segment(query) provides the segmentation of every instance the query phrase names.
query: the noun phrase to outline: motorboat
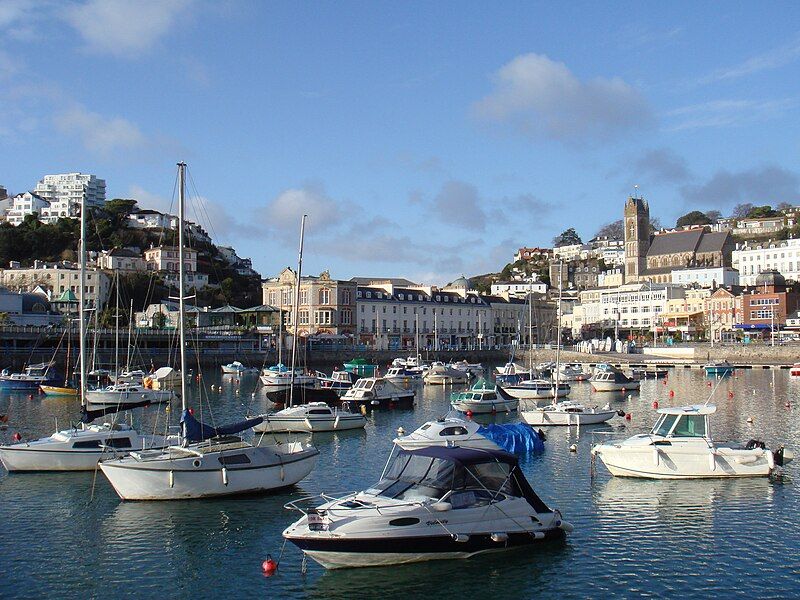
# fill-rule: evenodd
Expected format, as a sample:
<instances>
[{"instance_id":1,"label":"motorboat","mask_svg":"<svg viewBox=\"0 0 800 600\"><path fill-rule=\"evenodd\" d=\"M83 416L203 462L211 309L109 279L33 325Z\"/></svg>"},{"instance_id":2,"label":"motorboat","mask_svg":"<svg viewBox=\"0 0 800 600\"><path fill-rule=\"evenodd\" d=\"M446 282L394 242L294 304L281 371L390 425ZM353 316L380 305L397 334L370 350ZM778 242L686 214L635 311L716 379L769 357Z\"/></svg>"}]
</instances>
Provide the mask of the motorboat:
<instances>
[{"instance_id":1,"label":"motorboat","mask_svg":"<svg viewBox=\"0 0 800 600\"><path fill-rule=\"evenodd\" d=\"M265 368L261 371L260 380L264 389L268 391L277 391L289 388L293 384L297 386L312 387L316 385L316 377L305 374L304 370L299 368L294 369L294 375L291 369L280 363L274 366Z\"/></svg>"},{"instance_id":2,"label":"motorboat","mask_svg":"<svg viewBox=\"0 0 800 600\"><path fill-rule=\"evenodd\" d=\"M484 373L484 367L479 363L470 363L464 359L460 361L452 362L447 366L460 370L464 371L468 373L470 377L482 377Z\"/></svg>"},{"instance_id":3,"label":"motorboat","mask_svg":"<svg viewBox=\"0 0 800 600\"><path fill-rule=\"evenodd\" d=\"M9 472L82 471L96 470L99 460L104 456L122 456L132 451L162 448L177 441L177 436L149 435L141 435L129 425L116 422L92 423L96 418L122 410L129 410L144 406L147 402L140 402L109 409L85 410L80 423L68 429L58 430L49 436L34 440L24 441L9 445L0 446L0 461Z\"/></svg>"},{"instance_id":4,"label":"motorboat","mask_svg":"<svg viewBox=\"0 0 800 600\"><path fill-rule=\"evenodd\" d=\"M413 450L400 450L386 468L380 481L369 489L336 499L324 495L303 498L289 503L285 507L301 511L304 515L282 533L285 538L299 547L305 554L327 569L392 565L440 559L467 558L477 554L561 539L574 528L563 519L559 511L550 509L531 488L513 455L502 451L457 447L431 446ZM307 506L321 500L322 504L315 507Z\"/></svg>"},{"instance_id":5,"label":"motorboat","mask_svg":"<svg viewBox=\"0 0 800 600\"><path fill-rule=\"evenodd\" d=\"M181 382L181 372L169 366L165 366L157 369L151 374L145 377L143 381L145 387L156 390L163 390L176 388L180 386Z\"/></svg>"},{"instance_id":6,"label":"motorboat","mask_svg":"<svg viewBox=\"0 0 800 600\"><path fill-rule=\"evenodd\" d=\"M341 398L341 402L350 402L353 406L369 408L387 408L401 406L412 406L415 398L415 391L403 389L382 377L367 377L359 379Z\"/></svg>"},{"instance_id":7,"label":"motorboat","mask_svg":"<svg viewBox=\"0 0 800 600\"><path fill-rule=\"evenodd\" d=\"M328 388L336 390L345 390L351 388L353 384L357 381L358 376L347 371L334 370L330 376L322 372L318 371L315 374L319 386L323 388Z\"/></svg>"},{"instance_id":8,"label":"motorboat","mask_svg":"<svg viewBox=\"0 0 800 600\"><path fill-rule=\"evenodd\" d=\"M658 379L666 377L668 373L668 369L661 367L661 368L654 366L650 366L642 368L632 368L629 376L635 380L654 379Z\"/></svg>"},{"instance_id":9,"label":"motorboat","mask_svg":"<svg viewBox=\"0 0 800 600\"><path fill-rule=\"evenodd\" d=\"M128 383L119 383L95 390L86 390L85 395L86 406L93 408L112 407L121 404L143 401L153 404L165 403L170 401L176 396L171 390L161 390L149 389L142 384Z\"/></svg>"},{"instance_id":10,"label":"motorboat","mask_svg":"<svg viewBox=\"0 0 800 600\"><path fill-rule=\"evenodd\" d=\"M355 358L343 364L345 370L361 377L371 377L376 374L378 367L377 365L371 364L364 358Z\"/></svg>"},{"instance_id":11,"label":"motorboat","mask_svg":"<svg viewBox=\"0 0 800 600\"><path fill-rule=\"evenodd\" d=\"M351 430L365 427L366 419L364 415L348 411L345 407L339 408L333 408L324 402L313 402L290 407L277 412L262 415L263 421L252 428L256 433L269 432L309 432L314 433L319 432Z\"/></svg>"},{"instance_id":12,"label":"motorboat","mask_svg":"<svg viewBox=\"0 0 800 600\"><path fill-rule=\"evenodd\" d=\"M625 412L612 409L607 403L603 408L587 407L576 401L567 400L540 407L520 411L522 420L532 426L581 426L605 423L615 416L624 416Z\"/></svg>"},{"instance_id":13,"label":"motorboat","mask_svg":"<svg viewBox=\"0 0 800 600\"><path fill-rule=\"evenodd\" d=\"M534 370L523 367L511 361L501 366L495 367L496 375L508 376L511 375L517 375L523 378L530 378Z\"/></svg>"},{"instance_id":14,"label":"motorboat","mask_svg":"<svg viewBox=\"0 0 800 600\"><path fill-rule=\"evenodd\" d=\"M790 371L790 376L793 377L800 377L800 363L795 363L791 366Z\"/></svg>"},{"instance_id":15,"label":"motorboat","mask_svg":"<svg viewBox=\"0 0 800 600\"><path fill-rule=\"evenodd\" d=\"M300 441L256 446L235 435L261 423L261 417L218 427L208 425L195 419L187 404L186 378L182 378L180 395L182 408L180 443L161 450L132 452L126 457L101 460L98 465L122 500L171 500L203 498L271 491L293 485L307 476L317 463L319 452L311 445ZM185 164L179 162L178 241L179 282L178 290L179 314L183 314L185 309L185 285L184 236ZM179 349L181 372L186 372L186 343L184 319L179 319ZM304 215L300 245L300 264L302 264L302 245L305 220ZM301 272L299 268L294 293L298 296ZM297 326L295 322L295 339L297 339Z\"/></svg>"},{"instance_id":16,"label":"motorboat","mask_svg":"<svg viewBox=\"0 0 800 600\"><path fill-rule=\"evenodd\" d=\"M51 385L58 382L50 372L53 363L40 363L25 367L21 373L11 373L8 369L4 369L0 374L0 389L8 391L38 391L41 385Z\"/></svg>"},{"instance_id":17,"label":"motorboat","mask_svg":"<svg viewBox=\"0 0 800 600\"><path fill-rule=\"evenodd\" d=\"M609 365L605 365L595 369L595 371L589 380L594 391L598 392L607 391L621 391L638 390L640 387L640 382L629 377L620 370Z\"/></svg>"},{"instance_id":18,"label":"motorboat","mask_svg":"<svg viewBox=\"0 0 800 600\"><path fill-rule=\"evenodd\" d=\"M557 383L543 379L528 379L519 381L516 383L498 383L498 387L502 392L510 397L518 399L547 399L567 397L571 390L570 384L563 382Z\"/></svg>"},{"instance_id":19,"label":"motorboat","mask_svg":"<svg viewBox=\"0 0 800 600\"><path fill-rule=\"evenodd\" d=\"M408 435L399 434L393 441L398 447L409 450L430 446L454 446L492 450L503 450L511 453L526 455L544 450L544 434L540 435L525 423L513 423L481 425L473 421L449 415L438 420L428 421Z\"/></svg>"},{"instance_id":20,"label":"motorboat","mask_svg":"<svg viewBox=\"0 0 800 600\"><path fill-rule=\"evenodd\" d=\"M636 435L619 442L611 441L594 445L591 451L593 457L599 457L611 473L616 476L656 479L743 477L768 476L777 468L793 460L793 453L782 446L774 452L769 450L762 441L751 440L744 444L713 441L708 417L716 411L715 405L705 404L658 409L659 417L650 433Z\"/></svg>"},{"instance_id":21,"label":"motorboat","mask_svg":"<svg viewBox=\"0 0 800 600\"><path fill-rule=\"evenodd\" d=\"M472 388L466 391L451 394L451 405L454 409L465 413L482 414L500 412L508 412L517 410L519 402L517 398L505 397L497 393L497 386L492 385L488 386L485 381L479 380Z\"/></svg>"},{"instance_id":22,"label":"motorboat","mask_svg":"<svg viewBox=\"0 0 800 600\"><path fill-rule=\"evenodd\" d=\"M458 369L452 367L440 362L434 362L430 368L423 377L424 383L431 385L446 385L464 383L468 380L470 376L468 372Z\"/></svg>"},{"instance_id":23,"label":"motorboat","mask_svg":"<svg viewBox=\"0 0 800 600\"><path fill-rule=\"evenodd\" d=\"M551 378L554 380L558 379L559 382L567 382L584 381L590 378L591 374L584 371L583 366L577 363L566 363L559 366L557 378L555 373L551 373Z\"/></svg>"},{"instance_id":24,"label":"motorboat","mask_svg":"<svg viewBox=\"0 0 800 600\"><path fill-rule=\"evenodd\" d=\"M241 376L254 374L258 374L259 369L254 367L247 367L242 363L237 360L227 364L221 365L221 370L223 375L234 375Z\"/></svg>"},{"instance_id":25,"label":"motorboat","mask_svg":"<svg viewBox=\"0 0 800 600\"><path fill-rule=\"evenodd\" d=\"M412 371L405 367L398 367L394 366L389 368L384 376L385 379L397 385L406 386L422 379L422 375L416 371Z\"/></svg>"},{"instance_id":26,"label":"motorboat","mask_svg":"<svg viewBox=\"0 0 800 600\"><path fill-rule=\"evenodd\" d=\"M723 376L732 374L736 368L729 362L724 360L722 361L718 361L704 365L704 369L707 375L712 375Z\"/></svg>"},{"instance_id":27,"label":"motorboat","mask_svg":"<svg viewBox=\"0 0 800 600\"><path fill-rule=\"evenodd\" d=\"M115 378L115 383L132 383L141 384L147 375L143 370L139 369L133 370L125 370L118 374Z\"/></svg>"}]
</instances>

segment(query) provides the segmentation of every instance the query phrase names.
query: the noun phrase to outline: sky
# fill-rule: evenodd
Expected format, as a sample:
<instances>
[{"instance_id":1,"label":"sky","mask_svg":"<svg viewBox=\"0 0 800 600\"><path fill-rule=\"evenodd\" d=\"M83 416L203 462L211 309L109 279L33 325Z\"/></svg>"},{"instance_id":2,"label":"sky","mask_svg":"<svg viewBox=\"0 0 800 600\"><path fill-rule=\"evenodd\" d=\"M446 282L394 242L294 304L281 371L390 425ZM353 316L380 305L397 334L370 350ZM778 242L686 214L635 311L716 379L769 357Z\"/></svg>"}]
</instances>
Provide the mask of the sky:
<instances>
[{"instance_id":1,"label":"sky","mask_svg":"<svg viewBox=\"0 0 800 600\"><path fill-rule=\"evenodd\" d=\"M31 189L44 174L79 171L105 178L109 197L135 198L143 208L174 209L175 163L187 161L191 175L189 217L203 224L218 244L233 245L267 278L296 263L300 216L308 214L303 272L330 270L332 277L402 277L442 285L458 276L500 271L518 247L550 245L554 236L571 226L587 241L605 223L621 218L625 198L638 190L665 226L691 210L719 210L726 216L738 202L799 204L800 4L787 2L571 2L286 2L179 0L0 0L0 181L12 194Z\"/></svg>"}]
</instances>

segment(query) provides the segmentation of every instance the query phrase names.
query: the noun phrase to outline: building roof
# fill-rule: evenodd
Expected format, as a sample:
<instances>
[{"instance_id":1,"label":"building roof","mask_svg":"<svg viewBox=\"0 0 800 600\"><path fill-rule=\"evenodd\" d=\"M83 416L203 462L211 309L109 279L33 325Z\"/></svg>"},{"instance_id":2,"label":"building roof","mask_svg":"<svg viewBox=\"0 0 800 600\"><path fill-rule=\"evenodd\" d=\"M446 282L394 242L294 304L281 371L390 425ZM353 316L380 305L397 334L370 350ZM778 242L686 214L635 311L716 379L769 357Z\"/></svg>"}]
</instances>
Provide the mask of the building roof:
<instances>
[{"instance_id":1,"label":"building roof","mask_svg":"<svg viewBox=\"0 0 800 600\"><path fill-rule=\"evenodd\" d=\"M279 312L281 309L271 305L264 304L245 309L242 309L242 312L246 312L250 313L255 312Z\"/></svg>"},{"instance_id":2,"label":"building roof","mask_svg":"<svg viewBox=\"0 0 800 600\"><path fill-rule=\"evenodd\" d=\"M141 258L140 254L138 254L128 249L124 248L114 248L107 253L108 256L120 257Z\"/></svg>"},{"instance_id":3,"label":"building roof","mask_svg":"<svg viewBox=\"0 0 800 600\"><path fill-rule=\"evenodd\" d=\"M704 232L697 249L697 253L721 252L730 238L729 232L724 231L722 232Z\"/></svg>"},{"instance_id":4,"label":"building roof","mask_svg":"<svg viewBox=\"0 0 800 600\"><path fill-rule=\"evenodd\" d=\"M695 252L703 235L703 229L694 229L690 230L659 233L654 236L647 255L652 256L690 252Z\"/></svg>"},{"instance_id":5,"label":"building roof","mask_svg":"<svg viewBox=\"0 0 800 600\"><path fill-rule=\"evenodd\" d=\"M382 283L387 283L396 286L412 287L418 285L416 283L404 278L394 278L390 277L386 278L360 277L354 277L349 280L360 285L366 285Z\"/></svg>"},{"instance_id":6,"label":"building roof","mask_svg":"<svg viewBox=\"0 0 800 600\"><path fill-rule=\"evenodd\" d=\"M756 278L755 283L756 286L786 286L786 281L783 275L775 269L761 271Z\"/></svg>"}]
</instances>

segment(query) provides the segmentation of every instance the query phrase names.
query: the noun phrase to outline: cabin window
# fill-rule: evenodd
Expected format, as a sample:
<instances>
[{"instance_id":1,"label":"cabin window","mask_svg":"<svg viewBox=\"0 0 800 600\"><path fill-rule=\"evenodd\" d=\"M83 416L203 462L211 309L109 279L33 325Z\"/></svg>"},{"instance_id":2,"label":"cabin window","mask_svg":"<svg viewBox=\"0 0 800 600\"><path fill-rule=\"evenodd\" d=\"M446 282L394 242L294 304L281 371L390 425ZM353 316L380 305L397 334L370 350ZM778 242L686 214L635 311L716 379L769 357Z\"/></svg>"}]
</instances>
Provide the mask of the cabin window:
<instances>
[{"instance_id":1,"label":"cabin window","mask_svg":"<svg viewBox=\"0 0 800 600\"><path fill-rule=\"evenodd\" d=\"M308 414L315 415L330 415L331 411L328 409L313 409L308 411Z\"/></svg>"},{"instance_id":2,"label":"cabin window","mask_svg":"<svg viewBox=\"0 0 800 600\"><path fill-rule=\"evenodd\" d=\"M92 440L90 441L82 441L74 442L72 446L73 449L77 449L86 448L84 449L93 448L99 448L99 440Z\"/></svg>"},{"instance_id":3,"label":"cabin window","mask_svg":"<svg viewBox=\"0 0 800 600\"><path fill-rule=\"evenodd\" d=\"M663 415L661 419L657 422L653 429L652 433L656 435L666 436L672 428L677 418L677 415Z\"/></svg>"},{"instance_id":4,"label":"cabin window","mask_svg":"<svg viewBox=\"0 0 800 600\"><path fill-rule=\"evenodd\" d=\"M241 454L237 454L221 456L218 458L220 464L224 466L231 465L249 464L251 462L249 458L246 454L242 453Z\"/></svg>"},{"instance_id":5,"label":"cabin window","mask_svg":"<svg viewBox=\"0 0 800 600\"><path fill-rule=\"evenodd\" d=\"M679 420L673 432L672 436L689 437L704 437L706 434L705 415L682 415Z\"/></svg>"},{"instance_id":6,"label":"cabin window","mask_svg":"<svg viewBox=\"0 0 800 600\"><path fill-rule=\"evenodd\" d=\"M468 433L467 429L462 426L456 426L452 427L443 428L439 435L442 436L465 435Z\"/></svg>"},{"instance_id":7,"label":"cabin window","mask_svg":"<svg viewBox=\"0 0 800 600\"><path fill-rule=\"evenodd\" d=\"M106 445L112 448L130 448L131 444L130 440L127 436L122 438L112 438L105 441L105 445Z\"/></svg>"}]
</instances>

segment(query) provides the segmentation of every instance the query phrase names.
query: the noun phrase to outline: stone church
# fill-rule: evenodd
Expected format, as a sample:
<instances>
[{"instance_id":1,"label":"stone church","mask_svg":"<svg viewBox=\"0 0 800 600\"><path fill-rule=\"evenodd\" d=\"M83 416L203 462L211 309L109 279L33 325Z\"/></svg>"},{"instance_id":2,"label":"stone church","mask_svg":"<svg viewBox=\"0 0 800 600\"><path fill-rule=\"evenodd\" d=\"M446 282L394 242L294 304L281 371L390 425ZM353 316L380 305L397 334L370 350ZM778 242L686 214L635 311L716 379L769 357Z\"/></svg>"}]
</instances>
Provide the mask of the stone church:
<instances>
[{"instance_id":1,"label":"stone church","mask_svg":"<svg viewBox=\"0 0 800 600\"><path fill-rule=\"evenodd\" d=\"M649 281L656 283L670 283L672 270L712 267L730 267L734 244L729 232L712 232L704 227L700 227L651 233L649 207L646 199L629 197L624 208L625 246L625 283Z\"/></svg>"}]
</instances>

